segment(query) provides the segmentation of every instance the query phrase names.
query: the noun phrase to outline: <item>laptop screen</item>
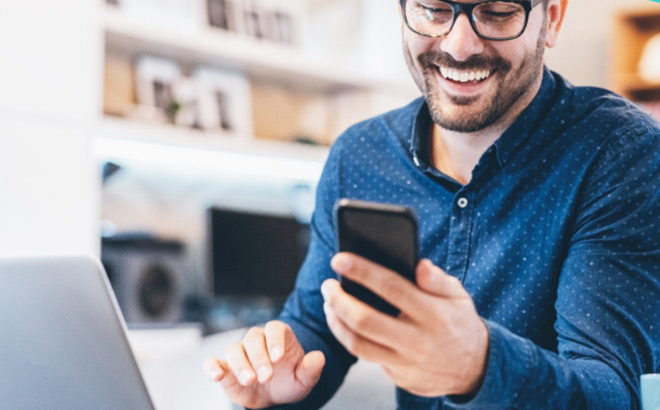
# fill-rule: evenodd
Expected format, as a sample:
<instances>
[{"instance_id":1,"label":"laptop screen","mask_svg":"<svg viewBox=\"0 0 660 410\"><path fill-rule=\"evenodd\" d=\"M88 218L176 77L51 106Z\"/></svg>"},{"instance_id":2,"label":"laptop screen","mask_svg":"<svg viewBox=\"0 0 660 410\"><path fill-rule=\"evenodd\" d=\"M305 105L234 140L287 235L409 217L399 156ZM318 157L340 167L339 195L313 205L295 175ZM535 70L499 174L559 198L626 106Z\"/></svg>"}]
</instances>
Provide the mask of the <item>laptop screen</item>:
<instances>
[{"instance_id":1,"label":"laptop screen","mask_svg":"<svg viewBox=\"0 0 660 410\"><path fill-rule=\"evenodd\" d=\"M126 337L124 325L100 263L88 257L21 259L0 259L0 327L2 334L0 341L0 402L3 409L65 409L69 410L108 409L154 409Z\"/></svg>"}]
</instances>

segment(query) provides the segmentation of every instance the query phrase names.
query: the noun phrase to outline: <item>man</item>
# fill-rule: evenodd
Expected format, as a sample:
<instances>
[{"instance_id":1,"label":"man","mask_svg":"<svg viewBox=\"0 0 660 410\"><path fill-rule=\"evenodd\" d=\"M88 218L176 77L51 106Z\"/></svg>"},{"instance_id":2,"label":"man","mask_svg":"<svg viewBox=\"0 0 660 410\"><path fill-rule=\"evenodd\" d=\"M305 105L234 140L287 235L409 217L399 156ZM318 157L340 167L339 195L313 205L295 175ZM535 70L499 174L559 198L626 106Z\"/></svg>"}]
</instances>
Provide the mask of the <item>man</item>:
<instances>
[{"instance_id":1,"label":"man","mask_svg":"<svg viewBox=\"0 0 660 410\"><path fill-rule=\"evenodd\" d=\"M639 408L639 376L660 370L660 129L657 122L618 96L601 89L576 87L543 67L544 48L555 46L568 0L478 2L427 0L401 0L404 52L411 72L424 97L408 106L351 127L334 144L319 185L310 250L280 320L250 330L242 341L227 348L225 360L209 359L204 367L233 401L253 409L291 403L289 408L318 409L337 389L350 365L358 358L378 363L396 386L400 409L509 409L609 409ZM332 207L342 197L411 206L419 218L421 260L416 271L416 285L358 256L335 252ZM337 281L340 274L369 288L402 311L396 318L382 314L345 293Z\"/></svg>"}]
</instances>

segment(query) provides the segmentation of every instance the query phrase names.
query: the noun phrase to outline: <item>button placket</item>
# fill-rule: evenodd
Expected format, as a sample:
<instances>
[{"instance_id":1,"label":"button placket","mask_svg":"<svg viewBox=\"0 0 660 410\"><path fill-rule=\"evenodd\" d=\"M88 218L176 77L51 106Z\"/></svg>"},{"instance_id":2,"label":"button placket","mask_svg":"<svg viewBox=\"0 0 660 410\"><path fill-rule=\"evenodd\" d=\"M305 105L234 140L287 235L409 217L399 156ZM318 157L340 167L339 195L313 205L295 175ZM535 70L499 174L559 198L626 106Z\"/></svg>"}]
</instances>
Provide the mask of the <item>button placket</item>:
<instances>
[{"instance_id":1,"label":"button placket","mask_svg":"<svg viewBox=\"0 0 660 410\"><path fill-rule=\"evenodd\" d=\"M463 280L468 259L471 239L471 232L472 214L470 205L471 201L469 193L465 192L459 192L454 199L455 208L454 206L450 223L449 238L449 247L448 252L447 267L453 275Z\"/></svg>"}]
</instances>

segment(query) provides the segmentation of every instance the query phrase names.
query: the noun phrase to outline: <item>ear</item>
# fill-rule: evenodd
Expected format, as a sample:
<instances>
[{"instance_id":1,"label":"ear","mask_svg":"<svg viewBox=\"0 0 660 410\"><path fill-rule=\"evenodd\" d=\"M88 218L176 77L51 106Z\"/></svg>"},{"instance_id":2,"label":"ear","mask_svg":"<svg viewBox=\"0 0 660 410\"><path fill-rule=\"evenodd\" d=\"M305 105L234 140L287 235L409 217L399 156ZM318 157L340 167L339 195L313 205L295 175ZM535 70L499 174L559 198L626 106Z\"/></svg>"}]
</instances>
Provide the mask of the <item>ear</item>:
<instances>
[{"instance_id":1,"label":"ear","mask_svg":"<svg viewBox=\"0 0 660 410\"><path fill-rule=\"evenodd\" d=\"M546 38L546 47L551 48L556 45L568 3L568 0L550 0L547 6L547 25L548 23Z\"/></svg>"}]
</instances>

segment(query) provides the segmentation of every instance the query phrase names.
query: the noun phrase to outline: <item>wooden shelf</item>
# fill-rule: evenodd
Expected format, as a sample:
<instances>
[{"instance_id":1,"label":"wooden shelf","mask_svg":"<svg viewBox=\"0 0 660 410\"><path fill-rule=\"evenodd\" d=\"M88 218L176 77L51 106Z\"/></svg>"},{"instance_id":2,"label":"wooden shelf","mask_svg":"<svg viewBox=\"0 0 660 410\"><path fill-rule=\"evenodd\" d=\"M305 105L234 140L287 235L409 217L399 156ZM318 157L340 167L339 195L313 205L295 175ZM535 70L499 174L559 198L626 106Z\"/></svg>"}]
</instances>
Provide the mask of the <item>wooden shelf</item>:
<instances>
[{"instance_id":1,"label":"wooden shelf","mask_svg":"<svg viewBox=\"0 0 660 410\"><path fill-rule=\"evenodd\" d=\"M257 155L316 161L325 161L330 148L323 146L318 146L301 143L277 141L257 138L250 136L239 137L225 136L220 133L195 130L167 124L156 124L111 117L104 117L95 135L99 137L111 138L192 148L202 150L245 153L249 153Z\"/></svg>"},{"instance_id":2,"label":"wooden shelf","mask_svg":"<svg viewBox=\"0 0 660 410\"><path fill-rule=\"evenodd\" d=\"M626 97L636 101L643 101L660 100L660 83L649 82L641 78L636 74L631 74L625 75L621 74L617 80L618 88L623 91Z\"/></svg>"},{"instance_id":3,"label":"wooden shelf","mask_svg":"<svg viewBox=\"0 0 660 410\"><path fill-rule=\"evenodd\" d=\"M660 98L660 84L650 83L640 78L638 74L638 67L645 45L650 38L660 33L660 5L653 5L636 10L621 12L614 21L613 46L611 65L612 69L611 76L612 86L615 91L634 100L647 100Z\"/></svg>"},{"instance_id":4,"label":"wooden shelf","mask_svg":"<svg viewBox=\"0 0 660 410\"><path fill-rule=\"evenodd\" d=\"M388 80L372 78L333 61L318 61L309 57L294 47L254 39L210 27L186 31L164 26L156 22L126 16L117 7L106 6L103 15L106 46L109 50L120 50L131 55L152 54L168 57L191 64L205 64L238 69L248 73L252 78L278 82L297 89L302 89L314 92L337 92L345 90L368 90L377 89L385 91L406 92L410 90L410 83L393 79Z\"/></svg>"}]
</instances>

